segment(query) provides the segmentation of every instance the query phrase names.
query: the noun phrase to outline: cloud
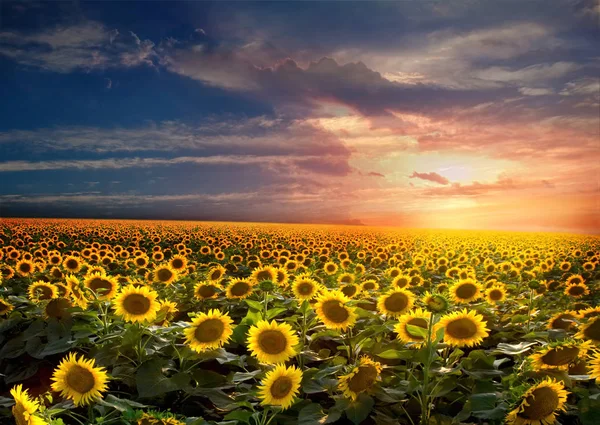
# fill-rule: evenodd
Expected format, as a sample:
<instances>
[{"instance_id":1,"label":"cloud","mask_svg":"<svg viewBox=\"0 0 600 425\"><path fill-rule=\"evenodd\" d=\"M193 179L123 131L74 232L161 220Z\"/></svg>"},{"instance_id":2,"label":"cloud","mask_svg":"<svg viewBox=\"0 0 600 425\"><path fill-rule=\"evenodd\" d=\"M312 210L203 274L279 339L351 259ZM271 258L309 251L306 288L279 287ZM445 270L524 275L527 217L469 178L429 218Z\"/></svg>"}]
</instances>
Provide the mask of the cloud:
<instances>
[{"instance_id":1,"label":"cloud","mask_svg":"<svg viewBox=\"0 0 600 425\"><path fill-rule=\"evenodd\" d=\"M381 173L377 172L370 172L366 175L373 177L383 177L381 178L385 177L385 175Z\"/></svg>"},{"instance_id":2,"label":"cloud","mask_svg":"<svg viewBox=\"0 0 600 425\"><path fill-rule=\"evenodd\" d=\"M520 69L511 69L507 67L491 67L474 72L474 76L480 79L498 82L511 83L527 83L553 80L554 79L560 78L581 68L581 65L571 62L558 62L551 64L539 64L533 65Z\"/></svg>"},{"instance_id":3,"label":"cloud","mask_svg":"<svg viewBox=\"0 0 600 425\"><path fill-rule=\"evenodd\" d=\"M520 87L519 90L520 93L527 96L536 96L551 95L555 93L554 90L546 88L536 88L524 87Z\"/></svg>"},{"instance_id":4,"label":"cloud","mask_svg":"<svg viewBox=\"0 0 600 425\"><path fill-rule=\"evenodd\" d=\"M419 173L415 171L414 171L412 175L408 178L417 178L423 180L434 182L443 185L447 185L450 183L448 179L434 172L424 173Z\"/></svg>"}]
</instances>

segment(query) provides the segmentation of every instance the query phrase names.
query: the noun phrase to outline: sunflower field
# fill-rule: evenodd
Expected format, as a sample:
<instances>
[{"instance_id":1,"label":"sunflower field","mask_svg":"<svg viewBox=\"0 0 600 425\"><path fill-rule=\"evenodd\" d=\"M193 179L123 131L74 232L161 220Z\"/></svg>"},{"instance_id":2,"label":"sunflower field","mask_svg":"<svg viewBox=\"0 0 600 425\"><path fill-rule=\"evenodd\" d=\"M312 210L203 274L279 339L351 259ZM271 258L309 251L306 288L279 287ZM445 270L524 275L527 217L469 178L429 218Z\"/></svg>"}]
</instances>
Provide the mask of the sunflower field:
<instances>
[{"instance_id":1,"label":"sunflower field","mask_svg":"<svg viewBox=\"0 0 600 425\"><path fill-rule=\"evenodd\" d=\"M563 234L412 230L370 227L184 222L26 219L1 219L0 236L0 423L23 425L102 424L273 425L358 424L397 425L508 424L513 425L600 424L600 237Z\"/></svg>"}]
</instances>

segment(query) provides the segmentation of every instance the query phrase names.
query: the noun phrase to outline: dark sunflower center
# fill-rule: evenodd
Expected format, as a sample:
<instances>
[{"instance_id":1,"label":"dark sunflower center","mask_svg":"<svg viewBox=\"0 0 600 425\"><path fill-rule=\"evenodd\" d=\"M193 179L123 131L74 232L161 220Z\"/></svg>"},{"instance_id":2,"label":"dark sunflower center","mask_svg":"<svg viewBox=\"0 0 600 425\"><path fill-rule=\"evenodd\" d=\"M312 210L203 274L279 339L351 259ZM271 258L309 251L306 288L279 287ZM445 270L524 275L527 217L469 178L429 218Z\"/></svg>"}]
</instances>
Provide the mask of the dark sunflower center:
<instances>
[{"instance_id":1,"label":"dark sunflower center","mask_svg":"<svg viewBox=\"0 0 600 425\"><path fill-rule=\"evenodd\" d=\"M570 279L569 283L572 284L578 284L582 283L582 280L579 278L574 278Z\"/></svg>"},{"instance_id":2,"label":"dark sunflower center","mask_svg":"<svg viewBox=\"0 0 600 425\"><path fill-rule=\"evenodd\" d=\"M287 345L287 339L281 331L275 330L266 330L261 332L258 339L258 343L262 350L268 354L280 354L286 349Z\"/></svg>"},{"instance_id":3,"label":"dark sunflower center","mask_svg":"<svg viewBox=\"0 0 600 425\"><path fill-rule=\"evenodd\" d=\"M275 380L272 384L270 388L270 392L273 398L280 399L285 397L292 391L293 385L292 379L286 376L281 376Z\"/></svg>"},{"instance_id":4,"label":"dark sunflower center","mask_svg":"<svg viewBox=\"0 0 600 425\"><path fill-rule=\"evenodd\" d=\"M355 295L357 291L357 287L354 285L347 285L342 288L342 291L346 296L351 297Z\"/></svg>"},{"instance_id":5,"label":"dark sunflower center","mask_svg":"<svg viewBox=\"0 0 600 425\"><path fill-rule=\"evenodd\" d=\"M498 301L498 300L502 299L503 294L501 290L495 289L491 291L490 290L489 295L490 299L494 301Z\"/></svg>"},{"instance_id":6,"label":"dark sunflower center","mask_svg":"<svg viewBox=\"0 0 600 425\"><path fill-rule=\"evenodd\" d=\"M145 265L146 262L144 258L137 258L136 260L136 264L139 266L141 266Z\"/></svg>"},{"instance_id":7,"label":"dark sunflower center","mask_svg":"<svg viewBox=\"0 0 600 425\"><path fill-rule=\"evenodd\" d=\"M95 385L95 381L94 376L90 371L78 365L72 365L66 377L67 385L72 389L78 393L84 394L93 389Z\"/></svg>"},{"instance_id":8,"label":"dark sunflower center","mask_svg":"<svg viewBox=\"0 0 600 425\"><path fill-rule=\"evenodd\" d=\"M350 276L343 276L341 279L341 283L351 283L352 281L352 277Z\"/></svg>"},{"instance_id":9,"label":"dark sunflower center","mask_svg":"<svg viewBox=\"0 0 600 425\"><path fill-rule=\"evenodd\" d=\"M30 264L28 263L24 263L19 266L19 270L23 273L29 273L31 270L32 269Z\"/></svg>"},{"instance_id":10,"label":"dark sunflower center","mask_svg":"<svg viewBox=\"0 0 600 425\"><path fill-rule=\"evenodd\" d=\"M359 393L366 390L371 387L376 380L378 373L376 367L372 365L364 365L360 366L357 372L348 382L348 388L355 393Z\"/></svg>"},{"instance_id":11,"label":"dark sunflower center","mask_svg":"<svg viewBox=\"0 0 600 425\"><path fill-rule=\"evenodd\" d=\"M40 300L44 300L51 299L53 294L53 292L50 287L44 286L38 286L35 290L35 291L37 295Z\"/></svg>"},{"instance_id":12,"label":"dark sunflower center","mask_svg":"<svg viewBox=\"0 0 600 425\"><path fill-rule=\"evenodd\" d=\"M456 296L461 299L469 299L476 295L477 291L477 287L474 284L470 283L462 283L456 290Z\"/></svg>"},{"instance_id":13,"label":"dark sunflower center","mask_svg":"<svg viewBox=\"0 0 600 425\"><path fill-rule=\"evenodd\" d=\"M66 268L71 269L75 269L78 267L78 263L77 260L73 259L68 259L66 263Z\"/></svg>"},{"instance_id":14,"label":"dark sunflower center","mask_svg":"<svg viewBox=\"0 0 600 425\"><path fill-rule=\"evenodd\" d=\"M99 278L95 278L90 281L89 288L98 293L107 293L111 291L113 287L113 284L109 281L105 279Z\"/></svg>"},{"instance_id":15,"label":"dark sunflower center","mask_svg":"<svg viewBox=\"0 0 600 425\"><path fill-rule=\"evenodd\" d=\"M172 272L168 269L164 268L157 270L157 279L162 282L166 282L170 280L173 276L173 272Z\"/></svg>"},{"instance_id":16,"label":"dark sunflower center","mask_svg":"<svg viewBox=\"0 0 600 425\"><path fill-rule=\"evenodd\" d=\"M58 318L59 319L68 316L67 309L72 306L69 300L62 298L57 298L50 301L47 305L45 310L47 315L50 317Z\"/></svg>"},{"instance_id":17,"label":"dark sunflower center","mask_svg":"<svg viewBox=\"0 0 600 425\"><path fill-rule=\"evenodd\" d=\"M257 273L256 278L257 282L258 281L272 280L272 276L270 272L271 271L265 270Z\"/></svg>"},{"instance_id":18,"label":"dark sunflower center","mask_svg":"<svg viewBox=\"0 0 600 425\"><path fill-rule=\"evenodd\" d=\"M4 314L9 311L10 305L1 300L0 301L0 314Z\"/></svg>"},{"instance_id":19,"label":"dark sunflower center","mask_svg":"<svg viewBox=\"0 0 600 425\"><path fill-rule=\"evenodd\" d=\"M224 330L224 325L222 321L218 319L208 319L199 324L196 328L194 333L195 337L198 341L204 343L217 341L221 336Z\"/></svg>"},{"instance_id":20,"label":"dark sunflower center","mask_svg":"<svg viewBox=\"0 0 600 425\"><path fill-rule=\"evenodd\" d=\"M363 286L365 290L373 290L375 287L374 283L372 282L366 282Z\"/></svg>"},{"instance_id":21,"label":"dark sunflower center","mask_svg":"<svg viewBox=\"0 0 600 425\"><path fill-rule=\"evenodd\" d=\"M404 278L402 279L398 279L396 283L396 285L398 288L402 288L406 286L408 284L408 280Z\"/></svg>"},{"instance_id":22,"label":"dark sunflower center","mask_svg":"<svg viewBox=\"0 0 600 425\"><path fill-rule=\"evenodd\" d=\"M213 297L216 293L216 289L214 286L210 285L203 285L199 287L197 292L200 297L205 298L209 298Z\"/></svg>"},{"instance_id":23,"label":"dark sunflower center","mask_svg":"<svg viewBox=\"0 0 600 425\"><path fill-rule=\"evenodd\" d=\"M322 307L323 313L327 319L335 323L342 323L346 321L349 317L349 313L345 307L337 300L330 300L323 303Z\"/></svg>"},{"instance_id":24,"label":"dark sunflower center","mask_svg":"<svg viewBox=\"0 0 600 425\"><path fill-rule=\"evenodd\" d=\"M123 307L125 311L130 314L137 315L142 315L148 312L150 308L151 304L150 300L145 296L141 294L129 294L123 301Z\"/></svg>"},{"instance_id":25,"label":"dark sunflower center","mask_svg":"<svg viewBox=\"0 0 600 425\"><path fill-rule=\"evenodd\" d=\"M566 347L564 348L561 347L557 348L551 349L541 357L541 358L545 365L560 366L565 365L572 362L578 356L579 352L579 348L575 347Z\"/></svg>"},{"instance_id":26,"label":"dark sunflower center","mask_svg":"<svg viewBox=\"0 0 600 425\"><path fill-rule=\"evenodd\" d=\"M597 318L588 325L585 329L583 333L584 335L587 339L591 339L596 341L600 340L600 319Z\"/></svg>"},{"instance_id":27,"label":"dark sunflower center","mask_svg":"<svg viewBox=\"0 0 600 425\"><path fill-rule=\"evenodd\" d=\"M460 318L448 323L446 329L446 333L450 336L457 339L465 339L470 338L476 335L477 331L477 327L475 323L471 320L467 318Z\"/></svg>"},{"instance_id":28,"label":"dark sunflower center","mask_svg":"<svg viewBox=\"0 0 600 425\"><path fill-rule=\"evenodd\" d=\"M400 293L393 293L385 299L384 304L386 309L392 312L399 312L404 310L408 305L409 301L408 297L404 294Z\"/></svg>"},{"instance_id":29,"label":"dark sunflower center","mask_svg":"<svg viewBox=\"0 0 600 425\"><path fill-rule=\"evenodd\" d=\"M304 295L308 295L312 294L314 286L309 282L302 282L297 285L297 290L300 294Z\"/></svg>"},{"instance_id":30,"label":"dark sunflower center","mask_svg":"<svg viewBox=\"0 0 600 425\"><path fill-rule=\"evenodd\" d=\"M553 413L559 404L559 398L557 393L550 387L542 387L533 391L533 393L526 398L526 402L529 406L525 406L523 411L518 415L524 418L531 420L540 420Z\"/></svg>"},{"instance_id":31,"label":"dark sunflower center","mask_svg":"<svg viewBox=\"0 0 600 425\"><path fill-rule=\"evenodd\" d=\"M172 261L172 267L176 268L177 269L183 268L184 264L183 260L177 258Z\"/></svg>"},{"instance_id":32,"label":"dark sunflower center","mask_svg":"<svg viewBox=\"0 0 600 425\"><path fill-rule=\"evenodd\" d=\"M570 295L577 296L584 294L585 290L585 288L581 286L573 286L575 287L570 287L568 291Z\"/></svg>"},{"instance_id":33,"label":"dark sunflower center","mask_svg":"<svg viewBox=\"0 0 600 425\"><path fill-rule=\"evenodd\" d=\"M231 291L232 295L237 296L242 296L249 292L250 286L247 282L241 281L234 283L231 288Z\"/></svg>"},{"instance_id":34,"label":"dark sunflower center","mask_svg":"<svg viewBox=\"0 0 600 425\"><path fill-rule=\"evenodd\" d=\"M569 366L568 373L570 375L586 375L588 374L587 365L586 361L584 359L580 359L575 361L575 363Z\"/></svg>"},{"instance_id":35,"label":"dark sunflower center","mask_svg":"<svg viewBox=\"0 0 600 425\"><path fill-rule=\"evenodd\" d=\"M420 327L420 328L427 329L428 327L428 323L425 319L421 318L412 318L407 324ZM411 337L412 338L416 340L422 340L425 338L424 337L412 334L407 328L406 331Z\"/></svg>"},{"instance_id":36,"label":"dark sunflower center","mask_svg":"<svg viewBox=\"0 0 600 425\"><path fill-rule=\"evenodd\" d=\"M551 327L554 329L562 329L566 330L570 329L573 325L572 321L575 317L569 314L563 314L556 318L552 323Z\"/></svg>"},{"instance_id":37,"label":"dark sunflower center","mask_svg":"<svg viewBox=\"0 0 600 425\"><path fill-rule=\"evenodd\" d=\"M335 270L335 266L333 265L328 265L327 267L327 271L330 272L334 272Z\"/></svg>"}]
</instances>

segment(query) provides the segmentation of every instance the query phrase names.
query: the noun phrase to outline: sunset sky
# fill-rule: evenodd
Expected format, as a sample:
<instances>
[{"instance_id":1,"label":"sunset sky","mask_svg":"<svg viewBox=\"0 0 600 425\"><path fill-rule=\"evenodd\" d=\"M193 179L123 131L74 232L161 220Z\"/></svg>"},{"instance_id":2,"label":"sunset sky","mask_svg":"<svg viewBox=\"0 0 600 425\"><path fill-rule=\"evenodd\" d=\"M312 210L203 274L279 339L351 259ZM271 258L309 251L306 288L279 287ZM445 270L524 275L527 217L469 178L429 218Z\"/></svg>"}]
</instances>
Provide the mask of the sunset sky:
<instances>
[{"instance_id":1,"label":"sunset sky","mask_svg":"<svg viewBox=\"0 0 600 425\"><path fill-rule=\"evenodd\" d=\"M412 2L168 2L0 2L0 216L144 218L330 223L424 227L600 232L600 4L596 1L463 1Z\"/></svg>"}]
</instances>

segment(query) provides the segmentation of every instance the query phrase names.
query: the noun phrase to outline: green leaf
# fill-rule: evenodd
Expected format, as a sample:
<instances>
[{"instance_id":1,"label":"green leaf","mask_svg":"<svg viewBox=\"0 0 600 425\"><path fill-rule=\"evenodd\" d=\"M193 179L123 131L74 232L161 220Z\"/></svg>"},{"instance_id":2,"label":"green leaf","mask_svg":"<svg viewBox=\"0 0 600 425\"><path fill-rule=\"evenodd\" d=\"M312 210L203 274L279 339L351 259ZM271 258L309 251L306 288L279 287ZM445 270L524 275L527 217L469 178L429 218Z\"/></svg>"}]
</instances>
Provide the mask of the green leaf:
<instances>
[{"instance_id":1,"label":"green leaf","mask_svg":"<svg viewBox=\"0 0 600 425\"><path fill-rule=\"evenodd\" d=\"M361 393L355 401L351 402L349 406L345 410L346 415L353 424L358 425L367 418L370 414L375 402L373 398L363 393Z\"/></svg>"},{"instance_id":2,"label":"green leaf","mask_svg":"<svg viewBox=\"0 0 600 425\"><path fill-rule=\"evenodd\" d=\"M253 413L249 411L242 410L238 410L229 413L223 417L226 420L235 420L239 422L247 423L249 424Z\"/></svg>"},{"instance_id":3,"label":"green leaf","mask_svg":"<svg viewBox=\"0 0 600 425\"><path fill-rule=\"evenodd\" d=\"M399 359L408 360L412 358L414 353L412 351L408 350L398 350L390 349L376 355L379 357L386 359Z\"/></svg>"},{"instance_id":4,"label":"green leaf","mask_svg":"<svg viewBox=\"0 0 600 425\"><path fill-rule=\"evenodd\" d=\"M427 336L428 330L424 328L418 326L407 324L406 329L410 335L411 334L414 337L426 338Z\"/></svg>"},{"instance_id":5,"label":"green leaf","mask_svg":"<svg viewBox=\"0 0 600 425\"><path fill-rule=\"evenodd\" d=\"M252 309L260 311L263 311L264 307L264 304L260 302L248 299L244 299L245 303L249 305Z\"/></svg>"},{"instance_id":6,"label":"green leaf","mask_svg":"<svg viewBox=\"0 0 600 425\"><path fill-rule=\"evenodd\" d=\"M311 403L305 407L300 410L298 417L298 425L312 425L316 424L323 423L323 419L327 416L323 411L320 405L315 403Z\"/></svg>"},{"instance_id":7,"label":"green leaf","mask_svg":"<svg viewBox=\"0 0 600 425\"><path fill-rule=\"evenodd\" d=\"M177 374L172 378L166 377L163 373L166 361L159 359L153 359L142 364L138 369L136 376L136 386L140 397L145 398L154 397L172 391L178 390L184 388L189 382L189 375L182 373Z\"/></svg>"},{"instance_id":8,"label":"green leaf","mask_svg":"<svg viewBox=\"0 0 600 425\"><path fill-rule=\"evenodd\" d=\"M270 320L276 317L280 314L285 312L288 311L288 308L278 307L280 308L275 308L268 310L267 315L267 319Z\"/></svg>"},{"instance_id":9,"label":"green leaf","mask_svg":"<svg viewBox=\"0 0 600 425\"><path fill-rule=\"evenodd\" d=\"M493 410L496 406L496 400L497 398L495 393L482 393L480 394L474 394L470 396L471 408L473 412L480 411Z\"/></svg>"},{"instance_id":10,"label":"green leaf","mask_svg":"<svg viewBox=\"0 0 600 425\"><path fill-rule=\"evenodd\" d=\"M105 406L110 407L119 411L120 412L124 412L130 409L140 409L148 407L147 405L141 404L128 399L120 399L110 394L103 399L99 399L98 403Z\"/></svg>"}]
</instances>

